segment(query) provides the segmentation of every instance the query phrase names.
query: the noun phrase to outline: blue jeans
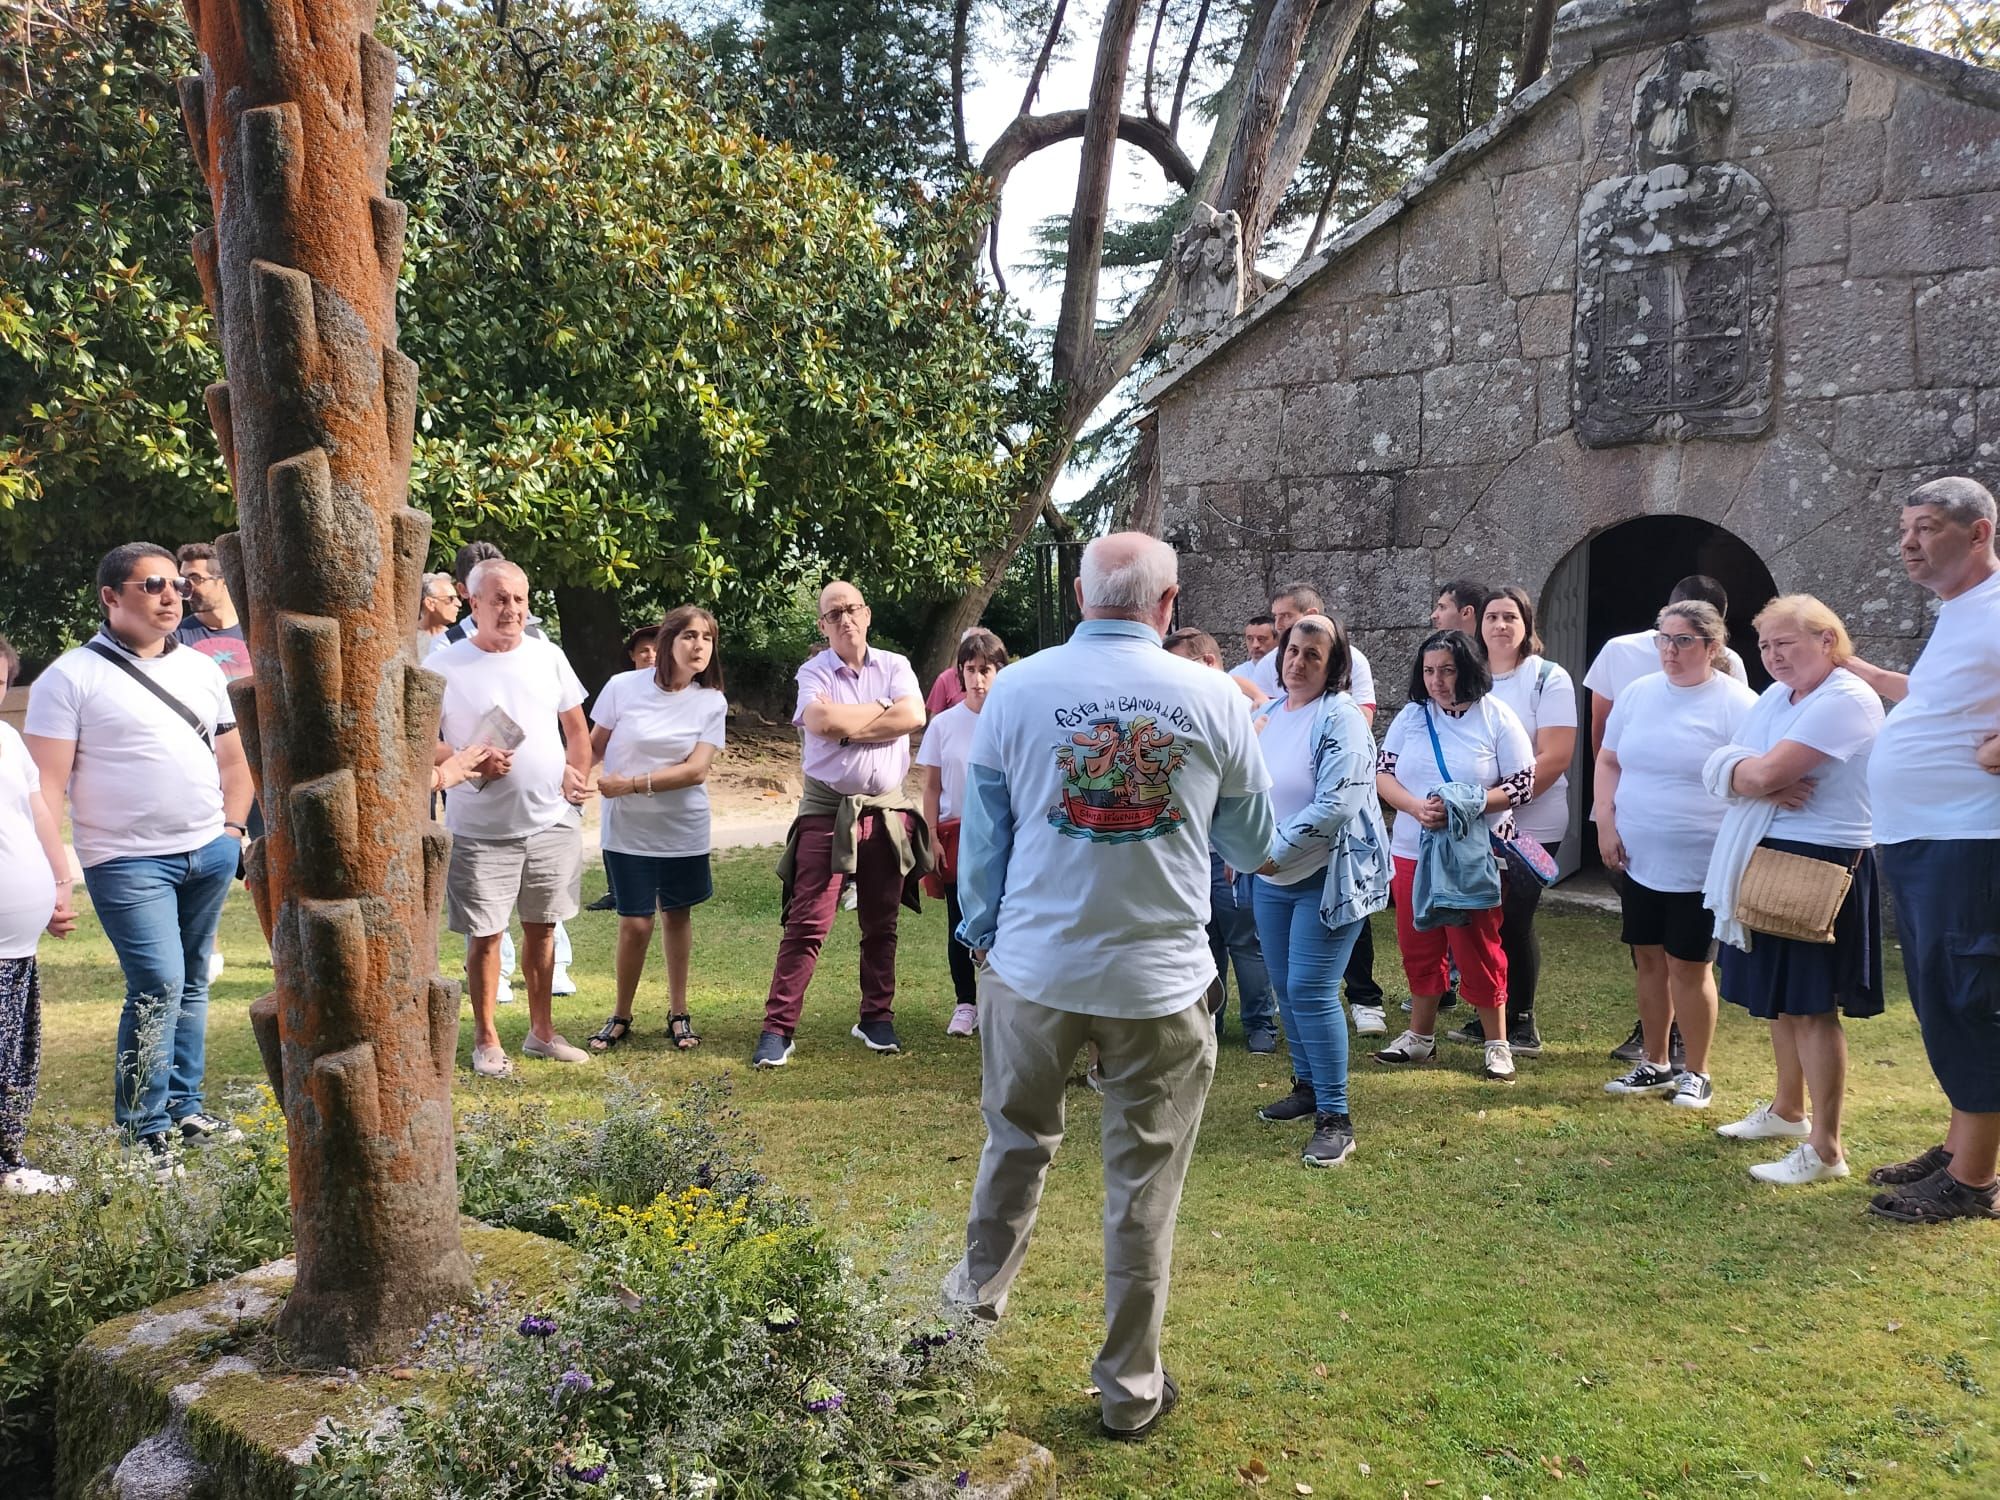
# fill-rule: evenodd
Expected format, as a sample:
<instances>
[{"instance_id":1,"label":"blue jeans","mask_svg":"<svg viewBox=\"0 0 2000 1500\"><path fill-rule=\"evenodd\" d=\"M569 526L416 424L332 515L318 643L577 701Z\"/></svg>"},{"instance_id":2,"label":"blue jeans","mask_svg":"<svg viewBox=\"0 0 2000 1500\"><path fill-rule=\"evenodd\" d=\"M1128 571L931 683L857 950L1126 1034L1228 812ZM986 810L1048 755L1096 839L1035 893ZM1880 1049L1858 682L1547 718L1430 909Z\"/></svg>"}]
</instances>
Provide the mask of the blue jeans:
<instances>
[{"instance_id":1,"label":"blue jeans","mask_svg":"<svg viewBox=\"0 0 2000 1500\"><path fill-rule=\"evenodd\" d=\"M1318 915L1326 877L1323 871L1293 885L1277 885L1259 877L1254 884L1255 919L1288 1038L1294 1078L1312 1088L1318 1112L1346 1114L1349 1041L1338 988L1364 919L1329 930Z\"/></svg>"},{"instance_id":2,"label":"blue jeans","mask_svg":"<svg viewBox=\"0 0 2000 1500\"><path fill-rule=\"evenodd\" d=\"M1233 883L1224 878L1225 864L1211 852L1211 917L1206 930L1218 975L1226 981L1230 961L1235 965L1240 1019L1246 1035L1274 1029L1276 1022L1273 992L1252 909L1251 874L1238 874Z\"/></svg>"},{"instance_id":3,"label":"blue jeans","mask_svg":"<svg viewBox=\"0 0 2000 1500\"><path fill-rule=\"evenodd\" d=\"M238 866L240 843L226 834L201 848L182 854L114 859L87 868L83 875L95 912L118 956L127 990L118 1027L114 1073L114 1118L129 1137L140 1138L166 1132L172 1124L202 1111L209 959L223 904ZM148 1031L146 1057L140 1058L141 1029Z\"/></svg>"}]
</instances>

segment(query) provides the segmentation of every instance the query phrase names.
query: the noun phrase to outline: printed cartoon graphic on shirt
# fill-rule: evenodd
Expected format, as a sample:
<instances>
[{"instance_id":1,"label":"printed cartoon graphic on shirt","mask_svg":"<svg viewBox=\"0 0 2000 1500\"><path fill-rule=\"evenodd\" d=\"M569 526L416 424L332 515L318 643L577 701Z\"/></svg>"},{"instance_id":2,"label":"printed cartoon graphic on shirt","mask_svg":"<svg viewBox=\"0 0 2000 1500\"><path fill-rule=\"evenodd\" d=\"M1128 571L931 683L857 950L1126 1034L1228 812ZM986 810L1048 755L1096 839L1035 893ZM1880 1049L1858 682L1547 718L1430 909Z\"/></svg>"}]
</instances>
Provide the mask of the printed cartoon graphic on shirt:
<instances>
[{"instance_id":1,"label":"printed cartoon graphic on shirt","mask_svg":"<svg viewBox=\"0 0 2000 1500\"><path fill-rule=\"evenodd\" d=\"M1050 824L1064 835L1101 843L1118 843L1155 838L1181 827L1186 814L1174 798L1173 777L1186 761L1186 751L1152 714L1137 714L1128 721L1105 713L1069 735L1068 742L1057 746L1055 756L1062 779L1061 801L1047 813Z\"/></svg>"}]
</instances>

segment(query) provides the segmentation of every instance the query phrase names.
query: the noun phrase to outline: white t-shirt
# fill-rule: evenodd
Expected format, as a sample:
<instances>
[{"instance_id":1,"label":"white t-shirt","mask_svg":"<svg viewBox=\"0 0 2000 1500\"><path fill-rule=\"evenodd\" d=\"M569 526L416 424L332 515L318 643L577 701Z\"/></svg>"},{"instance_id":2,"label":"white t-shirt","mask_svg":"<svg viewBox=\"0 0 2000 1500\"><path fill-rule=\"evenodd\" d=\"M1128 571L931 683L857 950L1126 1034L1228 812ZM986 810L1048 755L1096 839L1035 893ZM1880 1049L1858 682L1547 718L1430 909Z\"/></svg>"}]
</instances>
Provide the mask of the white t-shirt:
<instances>
[{"instance_id":1,"label":"white t-shirt","mask_svg":"<svg viewBox=\"0 0 2000 1500\"><path fill-rule=\"evenodd\" d=\"M55 902L55 877L34 825L32 797L39 788L39 775L24 742L11 726L0 722L0 873L0 959L33 958L39 938L51 918Z\"/></svg>"},{"instance_id":2,"label":"white t-shirt","mask_svg":"<svg viewBox=\"0 0 2000 1500\"><path fill-rule=\"evenodd\" d=\"M680 764L703 742L720 749L725 745L727 702L720 690L691 685L673 693L660 689L652 667L614 675L605 683L592 709L592 723L611 731L604 750L603 771L627 777ZM601 847L608 851L660 858L703 856L711 849L710 802L705 782L693 786L602 799Z\"/></svg>"},{"instance_id":3,"label":"white t-shirt","mask_svg":"<svg viewBox=\"0 0 2000 1500\"><path fill-rule=\"evenodd\" d=\"M1269 699L1280 699L1286 694L1280 679L1281 653L1275 648L1255 663L1244 663L1231 674L1248 680ZM1371 711L1378 701L1370 663L1364 654L1350 643L1351 667L1350 695L1358 706Z\"/></svg>"},{"instance_id":4,"label":"white t-shirt","mask_svg":"<svg viewBox=\"0 0 2000 1500\"><path fill-rule=\"evenodd\" d=\"M1726 803L1710 795L1701 779L1705 761L1717 748L1739 741L1739 732L1758 697L1738 680L1716 671L1698 687L1676 687L1659 671L1631 683L1616 697L1606 728L1604 748L1617 754L1620 769L1613 811L1633 879L1659 892L1689 892L1703 889L1712 850L1726 811Z\"/></svg>"},{"instance_id":5,"label":"white t-shirt","mask_svg":"<svg viewBox=\"0 0 2000 1500\"><path fill-rule=\"evenodd\" d=\"M69 788L73 843L79 863L86 869L117 858L182 854L204 847L224 835L220 776L215 754L183 717L93 650L83 646L62 654L34 683L23 728L28 735L76 742ZM136 658L101 631L98 637L206 724L212 737L236 725L223 673L212 658L170 639L160 655Z\"/></svg>"},{"instance_id":6,"label":"white t-shirt","mask_svg":"<svg viewBox=\"0 0 2000 1500\"><path fill-rule=\"evenodd\" d=\"M1318 716L1319 705L1316 701L1294 710L1282 698L1257 709L1254 722L1271 784L1269 792L1274 820L1280 825L1310 805L1316 795L1317 779L1313 756L1313 728ZM1274 885L1297 884L1324 869L1330 860L1330 850L1323 844L1310 859L1277 875L1258 877Z\"/></svg>"},{"instance_id":7,"label":"white t-shirt","mask_svg":"<svg viewBox=\"0 0 2000 1500\"><path fill-rule=\"evenodd\" d=\"M1116 1018L1151 1019L1179 1012L1198 997L1216 972L1205 933L1210 897L1210 830L1219 800L1261 794L1269 785L1246 700L1225 674L1161 650L1158 634L1132 621L1090 620L1065 645L1035 653L998 674L977 726L969 763L1005 776L1012 810L1012 844L989 962L1000 979L1023 995L1051 1008Z\"/></svg>"},{"instance_id":8,"label":"white t-shirt","mask_svg":"<svg viewBox=\"0 0 2000 1500\"><path fill-rule=\"evenodd\" d=\"M1425 720L1424 703L1408 703L1397 715L1381 745L1381 757L1399 784L1421 800L1450 780L1493 788L1510 778L1532 778L1534 751L1525 729L1508 705L1489 694L1476 702L1462 715L1449 715L1430 705L1429 722L1435 727L1449 777L1441 773ZM1392 856L1416 860L1420 852L1421 826L1412 815L1397 810L1391 834ZM1507 824L1512 808L1486 813L1488 828L1498 832Z\"/></svg>"},{"instance_id":9,"label":"white t-shirt","mask_svg":"<svg viewBox=\"0 0 2000 1500\"><path fill-rule=\"evenodd\" d=\"M1493 678L1492 695L1512 709L1535 746L1540 729L1578 727L1577 694L1573 680L1564 668L1537 655L1522 659L1511 673ZM1547 786L1536 784L1531 802L1516 811L1515 830L1547 846L1557 843L1567 836L1569 820L1567 771L1563 771Z\"/></svg>"},{"instance_id":10,"label":"white t-shirt","mask_svg":"<svg viewBox=\"0 0 2000 1500\"><path fill-rule=\"evenodd\" d=\"M1604 644L1586 674L1584 686L1597 696L1615 701L1632 682L1662 670L1659 652L1654 642L1656 631L1649 629L1613 637ZM1747 673L1741 657L1726 645L1717 664L1718 670L1747 685Z\"/></svg>"},{"instance_id":11,"label":"white t-shirt","mask_svg":"<svg viewBox=\"0 0 2000 1500\"><path fill-rule=\"evenodd\" d=\"M1798 703L1791 702L1791 688L1777 682L1763 693L1739 729L1735 743L1762 754L1783 741L1793 741L1830 757L1811 776L1814 792L1803 810L1777 809L1767 836L1851 850L1866 848L1873 843L1868 786L1868 767L1874 742L1885 720L1881 699L1850 671L1836 667L1818 687Z\"/></svg>"},{"instance_id":12,"label":"white t-shirt","mask_svg":"<svg viewBox=\"0 0 2000 1500\"><path fill-rule=\"evenodd\" d=\"M933 718L923 733L922 742L915 759L915 765L935 768L940 772L939 813L941 821L962 816L968 760L979 717L962 701Z\"/></svg>"},{"instance_id":13,"label":"white t-shirt","mask_svg":"<svg viewBox=\"0 0 2000 1500\"><path fill-rule=\"evenodd\" d=\"M455 750L471 745L482 717L497 705L524 731L524 742L513 751L512 770L479 786L470 780L450 790L446 798L446 824L454 836L479 839L521 838L576 820L580 812L563 797L564 747L557 715L581 705L587 695L561 650L547 640L529 636L511 651L486 651L469 638L435 650L423 665L445 678L441 732Z\"/></svg>"},{"instance_id":14,"label":"white t-shirt","mask_svg":"<svg viewBox=\"0 0 2000 1500\"><path fill-rule=\"evenodd\" d=\"M2000 729L2000 573L1980 585L1941 605L1934 629L1910 675L1908 696L1890 710L1871 759L1870 784L1875 839L1882 844L1919 840L2000 839L2000 778L1981 769L1974 758L1982 738Z\"/></svg>"}]
</instances>

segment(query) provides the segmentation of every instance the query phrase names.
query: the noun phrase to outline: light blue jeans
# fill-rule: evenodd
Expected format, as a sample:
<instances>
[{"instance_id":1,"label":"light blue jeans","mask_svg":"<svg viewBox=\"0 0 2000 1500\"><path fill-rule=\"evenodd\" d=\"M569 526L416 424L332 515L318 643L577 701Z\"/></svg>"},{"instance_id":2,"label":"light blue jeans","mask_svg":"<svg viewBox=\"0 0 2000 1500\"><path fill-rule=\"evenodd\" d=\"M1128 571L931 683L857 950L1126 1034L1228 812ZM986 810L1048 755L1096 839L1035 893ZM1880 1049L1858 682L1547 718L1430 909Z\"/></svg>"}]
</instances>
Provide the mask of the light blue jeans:
<instances>
[{"instance_id":1,"label":"light blue jeans","mask_svg":"<svg viewBox=\"0 0 2000 1500\"><path fill-rule=\"evenodd\" d=\"M1276 996L1289 1045L1294 1079L1311 1087L1319 1113L1346 1113L1349 1060L1348 1032L1339 994L1340 983L1363 923L1360 919L1333 930L1324 926L1319 914L1326 876L1324 870L1293 885L1277 885L1259 876L1254 885L1254 910L1264 958Z\"/></svg>"},{"instance_id":2,"label":"light blue jeans","mask_svg":"<svg viewBox=\"0 0 2000 1500\"><path fill-rule=\"evenodd\" d=\"M183 854L114 859L84 869L84 878L92 905L119 959L127 990L117 1032L114 1072L114 1118L128 1136L136 1139L167 1132L174 1123L202 1111L209 959L223 904L239 863L238 839L225 834L203 847ZM149 1046L143 1059L140 1054L142 1032Z\"/></svg>"}]
</instances>

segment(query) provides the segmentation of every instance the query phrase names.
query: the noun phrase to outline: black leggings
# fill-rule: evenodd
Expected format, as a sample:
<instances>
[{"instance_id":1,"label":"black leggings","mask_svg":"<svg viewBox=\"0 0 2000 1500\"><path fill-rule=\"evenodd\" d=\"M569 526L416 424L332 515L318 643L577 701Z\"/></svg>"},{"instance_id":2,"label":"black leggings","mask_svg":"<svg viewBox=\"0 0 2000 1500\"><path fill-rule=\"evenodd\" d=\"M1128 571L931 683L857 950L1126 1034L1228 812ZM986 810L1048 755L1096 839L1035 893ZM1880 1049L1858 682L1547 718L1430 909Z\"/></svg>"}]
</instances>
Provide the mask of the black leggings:
<instances>
[{"instance_id":1,"label":"black leggings","mask_svg":"<svg viewBox=\"0 0 2000 1500\"><path fill-rule=\"evenodd\" d=\"M976 1005L976 969L969 949L957 940L955 935L963 914L960 905L955 882L944 886L948 920L948 962L957 1004Z\"/></svg>"},{"instance_id":2,"label":"black leggings","mask_svg":"<svg viewBox=\"0 0 2000 1500\"><path fill-rule=\"evenodd\" d=\"M1531 872L1518 867L1510 860L1502 873L1502 925L1499 939L1507 964L1507 1014L1510 1027L1519 1019L1533 1017L1541 963L1541 947L1534 922L1544 887ZM1544 845L1552 857L1559 850L1559 842Z\"/></svg>"}]
</instances>

